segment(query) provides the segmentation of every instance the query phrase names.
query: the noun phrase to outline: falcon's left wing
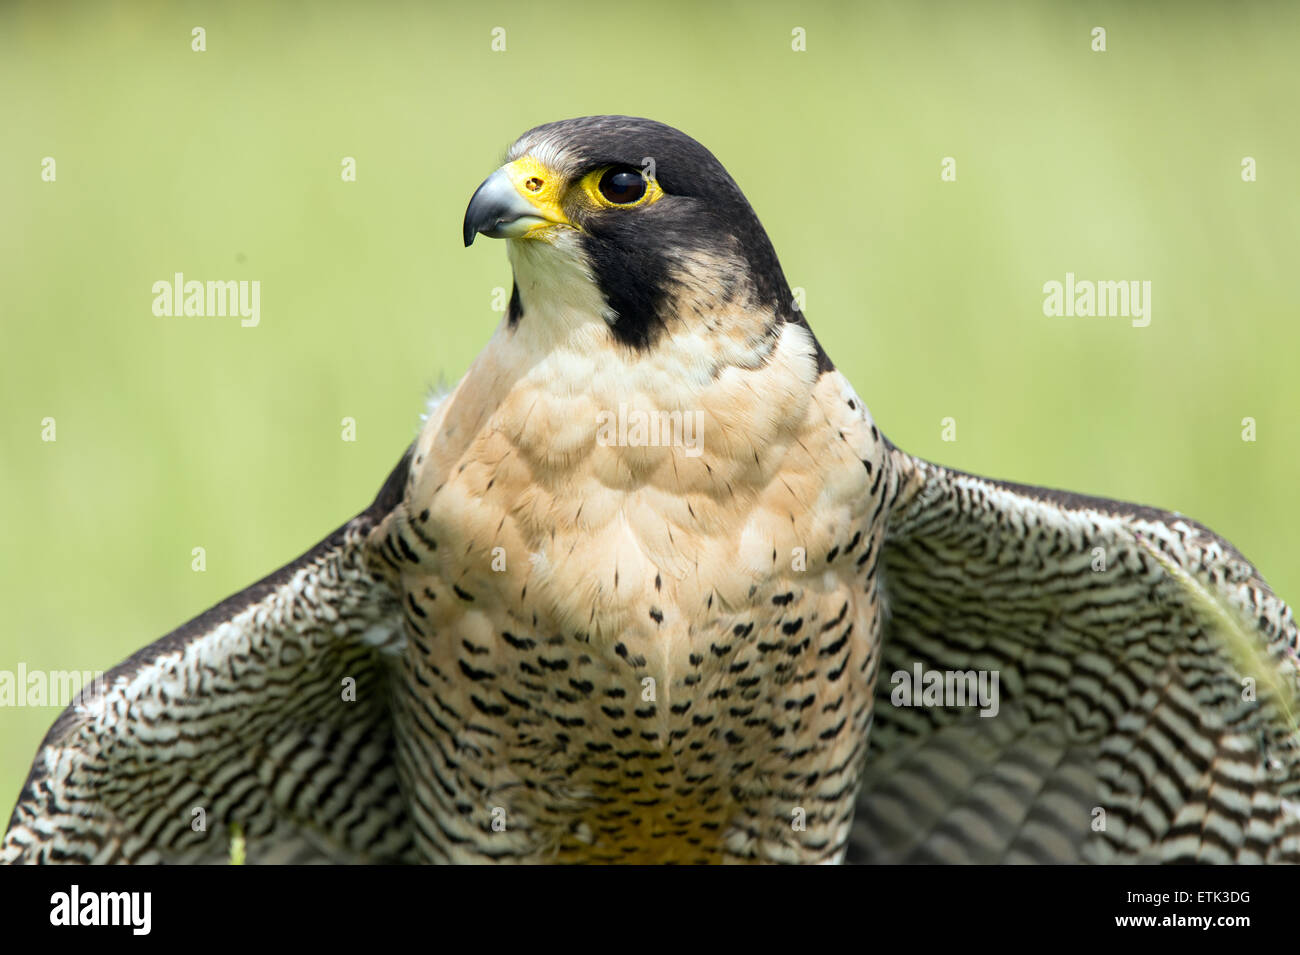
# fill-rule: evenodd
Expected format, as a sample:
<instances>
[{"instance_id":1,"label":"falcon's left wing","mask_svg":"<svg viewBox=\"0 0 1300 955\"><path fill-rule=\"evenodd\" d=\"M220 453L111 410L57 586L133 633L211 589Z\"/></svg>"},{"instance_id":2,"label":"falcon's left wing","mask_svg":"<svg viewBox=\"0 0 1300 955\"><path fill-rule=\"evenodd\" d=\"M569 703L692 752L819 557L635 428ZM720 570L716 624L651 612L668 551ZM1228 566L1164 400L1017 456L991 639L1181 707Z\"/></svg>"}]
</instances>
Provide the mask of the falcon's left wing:
<instances>
[{"instance_id":1,"label":"falcon's left wing","mask_svg":"<svg viewBox=\"0 0 1300 955\"><path fill-rule=\"evenodd\" d=\"M1243 862L1300 861L1300 735L1297 731L1297 628L1291 612L1232 545L1181 515L1119 502L985 479L934 465L892 448L890 460L899 482L879 563L886 621L868 761L848 861Z\"/></svg>"},{"instance_id":2,"label":"falcon's left wing","mask_svg":"<svg viewBox=\"0 0 1300 955\"><path fill-rule=\"evenodd\" d=\"M408 470L408 451L371 506L301 557L142 650L115 669L56 720L39 750L0 848L0 862L221 862L229 856L232 823L242 827L248 862L410 861L415 849L397 778L388 697L390 675L383 650L402 638L397 597L367 569L365 535L402 499Z\"/></svg>"}]
</instances>

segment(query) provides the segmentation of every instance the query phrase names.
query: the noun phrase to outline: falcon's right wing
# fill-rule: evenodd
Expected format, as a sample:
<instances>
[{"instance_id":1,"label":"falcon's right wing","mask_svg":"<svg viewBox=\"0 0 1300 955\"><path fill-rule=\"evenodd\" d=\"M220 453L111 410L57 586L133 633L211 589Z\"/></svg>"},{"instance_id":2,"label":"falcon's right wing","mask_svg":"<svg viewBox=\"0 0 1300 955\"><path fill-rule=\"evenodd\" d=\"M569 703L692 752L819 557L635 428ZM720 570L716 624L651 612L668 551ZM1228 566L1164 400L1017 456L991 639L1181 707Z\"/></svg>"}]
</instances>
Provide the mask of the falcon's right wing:
<instances>
[{"instance_id":1,"label":"falcon's right wing","mask_svg":"<svg viewBox=\"0 0 1300 955\"><path fill-rule=\"evenodd\" d=\"M222 862L230 855L232 823L242 827L248 862L364 862L413 861L413 838L397 777L390 711L387 653L402 640L401 613L392 590L367 569L365 536L403 498L408 472L409 451L370 506L303 556L142 650L117 667L56 720L38 752L0 848L0 862Z\"/></svg>"}]
</instances>

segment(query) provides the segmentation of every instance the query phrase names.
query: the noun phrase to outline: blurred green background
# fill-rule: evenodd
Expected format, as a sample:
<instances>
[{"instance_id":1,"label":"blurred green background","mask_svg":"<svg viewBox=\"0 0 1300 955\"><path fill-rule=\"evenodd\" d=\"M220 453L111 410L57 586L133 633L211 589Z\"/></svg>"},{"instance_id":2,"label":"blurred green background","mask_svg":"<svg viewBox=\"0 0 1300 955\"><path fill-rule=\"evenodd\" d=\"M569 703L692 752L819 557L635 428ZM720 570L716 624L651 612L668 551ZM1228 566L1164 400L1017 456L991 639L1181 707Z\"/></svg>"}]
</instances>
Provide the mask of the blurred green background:
<instances>
[{"instance_id":1,"label":"blurred green background","mask_svg":"<svg viewBox=\"0 0 1300 955\"><path fill-rule=\"evenodd\" d=\"M912 452L980 473L1156 504L1196 516L1239 545L1285 598L1300 599L1296 448L1300 446L1298 346L1300 11L1295 4L778 4L573 4L18 3L0 7L0 670L102 669L294 556L367 503L416 431L429 388L459 378L500 317L491 310L493 289L511 284L501 244L462 249L460 223L469 196L517 134L540 122L601 111L646 115L682 128L709 146L740 182L768 229L819 337L894 441ZM151 285L180 271L192 278L261 280L261 323L153 316ZM1070 271L1081 278L1152 281L1152 320L1044 318L1042 285ZM0 811L6 814L55 708L0 708ZM342 157L356 157L358 181L341 182ZM1257 159L1258 182L1241 181L1242 157ZM1091 51L1092 27L1107 28L1107 52ZM957 159L957 182L940 182L944 156ZM940 420L956 418L957 441L941 441ZM357 419L357 441L340 440L343 417ZM190 50L194 26L206 28L206 53ZM40 440L45 417L57 419L57 442ZM1258 441L1240 439L1245 416L1257 420ZM40 179L45 156L56 158L57 181ZM207 572L191 571L196 546L206 548ZM793 28L806 30L806 52L791 50ZM496 26L505 27L506 51L490 49Z\"/></svg>"}]
</instances>

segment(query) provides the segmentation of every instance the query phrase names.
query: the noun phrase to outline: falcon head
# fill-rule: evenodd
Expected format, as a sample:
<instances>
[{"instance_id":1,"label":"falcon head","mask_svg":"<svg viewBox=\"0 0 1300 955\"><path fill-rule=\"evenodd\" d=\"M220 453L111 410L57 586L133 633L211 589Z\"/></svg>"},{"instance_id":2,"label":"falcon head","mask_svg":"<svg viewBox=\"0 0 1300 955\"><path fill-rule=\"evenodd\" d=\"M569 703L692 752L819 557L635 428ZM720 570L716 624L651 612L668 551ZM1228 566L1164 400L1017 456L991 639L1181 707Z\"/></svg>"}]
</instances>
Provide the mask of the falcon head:
<instances>
[{"instance_id":1,"label":"falcon head","mask_svg":"<svg viewBox=\"0 0 1300 955\"><path fill-rule=\"evenodd\" d=\"M804 324L773 248L750 203L719 161L701 144L672 127L646 119L621 116L593 116L545 124L526 132L508 151L506 163L489 176L472 196L464 220L464 242L470 246L478 234L507 239L515 280L508 321L514 326L543 305L569 316L587 301L617 343L639 350L651 349L664 333L724 329L730 337L756 345L775 336L783 323ZM554 308L556 301L573 304L568 310ZM819 366L826 356L814 343Z\"/></svg>"}]
</instances>

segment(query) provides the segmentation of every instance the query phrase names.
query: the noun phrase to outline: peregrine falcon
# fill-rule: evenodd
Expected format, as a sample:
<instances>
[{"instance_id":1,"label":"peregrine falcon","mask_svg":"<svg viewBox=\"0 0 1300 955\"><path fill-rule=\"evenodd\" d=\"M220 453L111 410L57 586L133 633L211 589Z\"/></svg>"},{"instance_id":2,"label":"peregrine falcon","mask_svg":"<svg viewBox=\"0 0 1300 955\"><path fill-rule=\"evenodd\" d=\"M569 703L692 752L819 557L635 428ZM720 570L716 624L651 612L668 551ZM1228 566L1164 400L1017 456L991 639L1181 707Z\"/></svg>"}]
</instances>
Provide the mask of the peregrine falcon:
<instances>
[{"instance_id":1,"label":"peregrine falcon","mask_svg":"<svg viewBox=\"0 0 1300 955\"><path fill-rule=\"evenodd\" d=\"M9 825L0 859L27 862L223 862L236 824L249 862L1295 862L1300 853L1296 622L1240 552L1198 523L1171 512L969 475L907 455L889 441L813 335L758 218L735 181L707 149L677 130L645 119L601 115L547 124L525 133L469 200L463 238L504 237L515 283L506 315L462 379L439 403L370 506L296 560L135 654L57 719L40 748Z\"/></svg>"}]
</instances>

